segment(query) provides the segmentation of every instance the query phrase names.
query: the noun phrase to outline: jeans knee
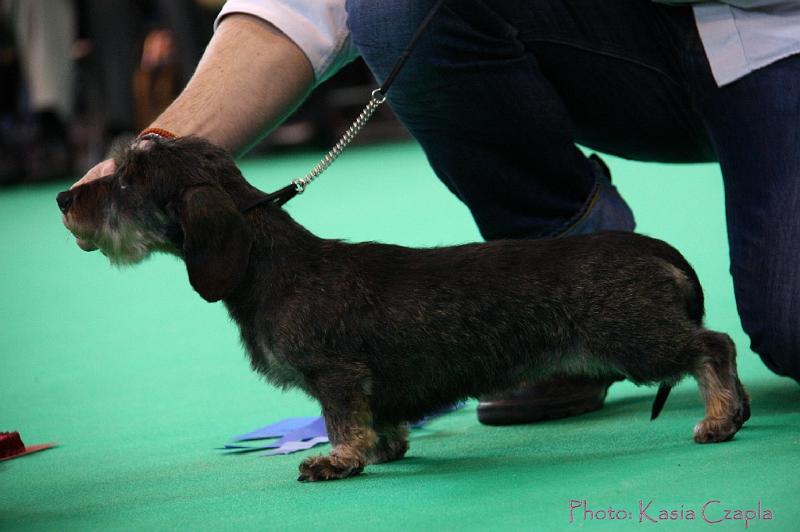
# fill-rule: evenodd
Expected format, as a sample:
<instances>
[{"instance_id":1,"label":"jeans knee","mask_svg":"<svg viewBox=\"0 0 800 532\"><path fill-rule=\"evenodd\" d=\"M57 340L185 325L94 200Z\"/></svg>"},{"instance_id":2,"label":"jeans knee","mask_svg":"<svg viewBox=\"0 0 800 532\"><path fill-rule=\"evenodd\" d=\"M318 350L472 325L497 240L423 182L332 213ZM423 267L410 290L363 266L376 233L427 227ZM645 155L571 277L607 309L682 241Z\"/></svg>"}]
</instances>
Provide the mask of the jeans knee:
<instances>
[{"instance_id":1,"label":"jeans knee","mask_svg":"<svg viewBox=\"0 0 800 532\"><path fill-rule=\"evenodd\" d=\"M762 360L768 368L779 375L791 377L800 382L800 331L794 325L789 315L778 312L765 312L756 317L742 316L743 325L751 340L751 349L760 356ZM778 305L769 307L774 308Z\"/></svg>"},{"instance_id":2,"label":"jeans knee","mask_svg":"<svg viewBox=\"0 0 800 532\"><path fill-rule=\"evenodd\" d=\"M767 367L779 375L790 377L800 382L800 356L798 352L797 338L792 338L796 335L779 334L765 335L759 340L752 340L752 349L760 356Z\"/></svg>"}]
</instances>

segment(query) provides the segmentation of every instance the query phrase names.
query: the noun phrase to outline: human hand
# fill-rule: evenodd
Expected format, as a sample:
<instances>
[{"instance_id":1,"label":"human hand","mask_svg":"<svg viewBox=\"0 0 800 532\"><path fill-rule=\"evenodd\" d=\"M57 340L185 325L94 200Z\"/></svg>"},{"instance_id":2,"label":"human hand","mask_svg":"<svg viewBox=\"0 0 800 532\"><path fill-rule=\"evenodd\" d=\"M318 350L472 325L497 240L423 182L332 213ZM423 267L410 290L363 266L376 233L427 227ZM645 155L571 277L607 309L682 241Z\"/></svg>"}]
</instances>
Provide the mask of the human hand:
<instances>
[{"instance_id":1,"label":"human hand","mask_svg":"<svg viewBox=\"0 0 800 532\"><path fill-rule=\"evenodd\" d=\"M114 159L107 159L97 164L93 167L80 179L73 184L70 188L70 190L79 186L83 185L100 178L114 173L116 169L116 165ZM95 245L89 242L76 237L76 241L79 247L85 251L93 251L97 249Z\"/></svg>"},{"instance_id":2,"label":"human hand","mask_svg":"<svg viewBox=\"0 0 800 532\"><path fill-rule=\"evenodd\" d=\"M114 159L107 159L97 164L93 167L80 179L73 184L70 189L83 185L101 177L115 173L116 165Z\"/></svg>"}]
</instances>

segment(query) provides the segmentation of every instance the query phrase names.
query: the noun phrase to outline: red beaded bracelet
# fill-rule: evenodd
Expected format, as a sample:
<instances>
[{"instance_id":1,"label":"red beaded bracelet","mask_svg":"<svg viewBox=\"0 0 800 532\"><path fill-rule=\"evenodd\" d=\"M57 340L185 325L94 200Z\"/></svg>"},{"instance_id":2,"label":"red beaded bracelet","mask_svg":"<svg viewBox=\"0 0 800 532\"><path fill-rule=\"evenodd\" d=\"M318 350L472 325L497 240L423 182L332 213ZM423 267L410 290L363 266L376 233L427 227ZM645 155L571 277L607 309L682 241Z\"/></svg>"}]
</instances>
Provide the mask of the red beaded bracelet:
<instances>
[{"instance_id":1,"label":"red beaded bracelet","mask_svg":"<svg viewBox=\"0 0 800 532\"><path fill-rule=\"evenodd\" d=\"M139 133L138 138L142 138L148 135L155 135L167 139L173 139L177 138L177 135L167 130L160 128L148 128Z\"/></svg>"}]
</instances>

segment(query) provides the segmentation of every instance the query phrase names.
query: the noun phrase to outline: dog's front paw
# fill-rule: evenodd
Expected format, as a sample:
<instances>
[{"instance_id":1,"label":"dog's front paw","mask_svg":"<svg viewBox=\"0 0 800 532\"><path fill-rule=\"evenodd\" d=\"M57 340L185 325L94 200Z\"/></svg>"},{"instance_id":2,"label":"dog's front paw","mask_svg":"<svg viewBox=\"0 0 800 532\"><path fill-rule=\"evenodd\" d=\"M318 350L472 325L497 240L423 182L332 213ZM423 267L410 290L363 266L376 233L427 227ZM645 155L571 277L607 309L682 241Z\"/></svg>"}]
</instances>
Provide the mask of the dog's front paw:
<instances>
[{"instance_id":1,"label":"dog's front paw","mask_svg":"<svg viewBox=\"0 0 800 532\"><path fill-rule=\"evenodd\" d=\"M356 461L349 461L336 457L319 455L321 456L309 457L300 464L299 469L300 474L298 478L299 481L313 481L341 479L356 475L363 471L363 463Z\"/></svg>"},{"instance_id":2,"label":"dog's front paw","mask_svg":"<svg viewBox=\"0 0 800 532\"><path fill-rule=\"evenodd\" d=\"M736 420L724 419L705 418L696 425L694 431L694 440L698 443L710 443L723 442L732 439L735 434L741 426L741 423L737 423Z\"/></svg>"}]
</instances>

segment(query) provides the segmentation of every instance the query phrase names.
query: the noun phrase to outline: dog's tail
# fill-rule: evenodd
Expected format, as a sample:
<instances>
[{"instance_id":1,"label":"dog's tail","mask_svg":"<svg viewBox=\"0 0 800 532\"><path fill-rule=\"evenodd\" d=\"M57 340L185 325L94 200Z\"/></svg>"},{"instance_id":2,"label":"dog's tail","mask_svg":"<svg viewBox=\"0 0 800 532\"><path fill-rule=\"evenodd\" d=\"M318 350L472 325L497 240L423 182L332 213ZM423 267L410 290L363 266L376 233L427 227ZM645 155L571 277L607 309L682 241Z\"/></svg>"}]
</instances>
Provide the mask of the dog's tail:
<instances>
[{"instance_id":1,"label":"dog's tail","mask_svg":"<svg viewBox=\"0 0 800 532\"><path fill-rule=\"evenodd\" d=\"M652 406L651 417L651 421L657 418L661 411L672 389L672 385L665 383L661 383L659 387L655 398Z\"/></svg>"}]
</instances>

